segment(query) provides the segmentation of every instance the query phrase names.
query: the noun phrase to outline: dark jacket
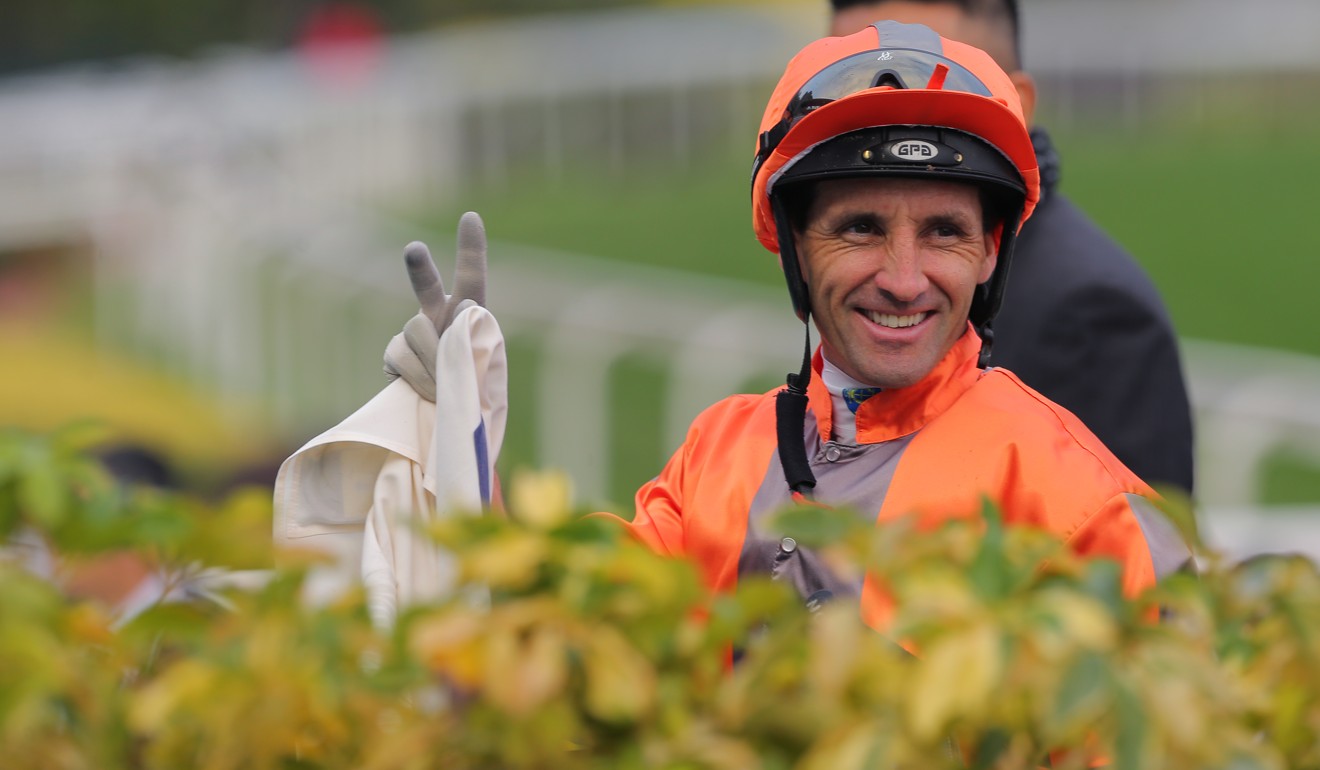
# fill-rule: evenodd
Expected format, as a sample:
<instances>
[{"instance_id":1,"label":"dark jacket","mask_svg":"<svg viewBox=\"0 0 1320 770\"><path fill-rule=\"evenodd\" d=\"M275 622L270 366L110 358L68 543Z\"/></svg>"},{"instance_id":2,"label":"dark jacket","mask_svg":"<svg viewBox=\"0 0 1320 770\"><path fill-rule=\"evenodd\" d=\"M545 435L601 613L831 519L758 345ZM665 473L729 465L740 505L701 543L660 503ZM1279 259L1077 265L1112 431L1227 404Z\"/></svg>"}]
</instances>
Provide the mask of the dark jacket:
<instances>
[{"instance_id":1,"label":"dark jacket","mask_svg":"<svg viewBox=\"0 0 1320 770\"><path fill-rule=\"evenodd\" d=\"M1173 484L1190 494L1193 482L1192 422L1177 341L1170 319L1155 286L1134 259L1056 189L1059 176L1057 155L1043 129L1032 129L1042 173L1042 200L1021 232L1011 265L1002 308L996 319L991 364L1008 368L1034 389L1076 414L1124 464L1153 486Z\"/></svg>"}]
</instances>

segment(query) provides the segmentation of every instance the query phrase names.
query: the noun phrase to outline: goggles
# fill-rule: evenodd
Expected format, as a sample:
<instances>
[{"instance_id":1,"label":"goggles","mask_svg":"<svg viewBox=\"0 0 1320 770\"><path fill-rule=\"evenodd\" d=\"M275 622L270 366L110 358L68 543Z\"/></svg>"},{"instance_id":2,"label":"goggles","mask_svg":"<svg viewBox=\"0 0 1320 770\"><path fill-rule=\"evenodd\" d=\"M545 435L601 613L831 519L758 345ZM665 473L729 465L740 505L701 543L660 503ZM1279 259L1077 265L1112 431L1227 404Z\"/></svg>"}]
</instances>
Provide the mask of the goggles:
<instances>
[{"instance_id":1,"label":"goggles","mask_svg":"<svg viewBox=\"0 0 1320 770\"><path fill-rule=\"evenodd\" d=\"M963 92L992 98L992 92L976 75L955 61L930 51L905 48L888 48L859 53L831 64L810 78L789 102L780 121L760 135L757 155L753 165L753 179L761 166L794 126L813 111L834 101L865 90L886 86L898 89L927 89Z\"/></svg>"}]
</instances>

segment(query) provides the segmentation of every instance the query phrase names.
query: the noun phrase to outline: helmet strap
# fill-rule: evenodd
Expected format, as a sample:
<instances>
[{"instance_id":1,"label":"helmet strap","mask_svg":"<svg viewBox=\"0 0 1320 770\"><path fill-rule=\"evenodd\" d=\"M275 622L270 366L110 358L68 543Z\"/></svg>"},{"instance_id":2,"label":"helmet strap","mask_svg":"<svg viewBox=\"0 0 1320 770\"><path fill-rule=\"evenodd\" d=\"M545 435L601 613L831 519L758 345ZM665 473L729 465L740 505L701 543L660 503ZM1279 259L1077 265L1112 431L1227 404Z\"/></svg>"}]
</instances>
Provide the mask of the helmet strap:
<instances>
[{"instance_id":1,"label":"helmet strap","mask_svg":"<svg viewBox=\"0 0 1320 770\"><path fill-rule=\"evenodd\" d=\"M780 263L783 270L794 311L799 318L806 322L810 313L810 299L807 285L803 277L796 253L794 233L790 219L780 196L771 195L771 205L778 235Z\"/></svg>"},{"instance_id":2,"label":"helmet strap","mask_svg":"<svg viewBox=\"0 0 1320 770\"><path fill-rule=\"evenodd\" d=\"M981 347L978 357L977 368L984 369L988 367L992 351L994 339L994 332L991 323L988 319L985 323L977 327L977 333L981 340Z\"/></svg>"},{"instance_id":3,"label":"helmet strap","mask_svg":"<svg viewBox=\"0 0 1320 770\"><path fill-rule=\"evenodd\" d=\"M804 353L801 371L787 374L786 387L776 394L776 430L778 454L785 477L791 492L810 498L817 483L808 461L804 439L804 430L806 411L809 403L807 389L811 375L811 355L810 322L808 317L804 322L805 336Z\"/></svg>"},{"instance_id":4,"label":"helmet strap","mask_svg":"<svg viewBox=\"0 0 1320 770\"><path fill-rule=\"evenodd\" d=\"M802 276L797 256L791 223L780 196L771 195L771 206L775 218L780 250L780 259L795 312L804 324L804 352L800 372L787 374L786 387L776 395L776 431L779 459L791 493L810 498L817 481L810 468L804 441L804 425L809 402L807 390L811 375L810 300L807 286Z\"/></svg>"},{"instance_id":5,"label":"helmet strap","mask_svg":"<svg viewBox=\"0 0 1320 770\"><path fill-rule=\"evenodd\" d=\"M998 246L996 267L990 279L981 287L974 298L969 317L982 343L978 359L978 368L988 367L994 342L993 320L1001 307L1018 230L1021 220L1022 211L1019 207L1002 225L1001 235Z\"/></svg>"}]
</instances>

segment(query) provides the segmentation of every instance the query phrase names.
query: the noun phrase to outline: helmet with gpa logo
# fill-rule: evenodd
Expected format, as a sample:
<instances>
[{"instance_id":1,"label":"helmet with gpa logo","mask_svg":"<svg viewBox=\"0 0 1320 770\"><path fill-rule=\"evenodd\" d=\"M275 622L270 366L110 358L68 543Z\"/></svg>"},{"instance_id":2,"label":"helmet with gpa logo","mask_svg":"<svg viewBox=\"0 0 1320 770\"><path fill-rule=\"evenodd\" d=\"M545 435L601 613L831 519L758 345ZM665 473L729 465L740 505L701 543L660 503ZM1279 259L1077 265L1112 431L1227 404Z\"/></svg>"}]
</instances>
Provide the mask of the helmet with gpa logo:
<instances>
[{"instance_id":1,"label":"helmet with gpa logo","mask_svg":"<svg viewBox=\"0 0 1320 770\"><path fill-rule=\"evenodd\" d=\"M964 182L978 186L990 222L998 222L998 258L992 275L974 294L968 317L982 338L980 366L987 364L993 339L991 322L999 307L1017 230L1039 200L1039 169L1017 93L1009 77L982 50L941 37L925 26L885 21L848 36L824 38L809 45L790 61L765 110L752 175L753 226L762 245L779 255L795 310L807 328L801 372L790 374L776 401L779 456L790 490L807 496L816 483L801 438L808 400L806 390L811 374L810 337L810 296L798 263L792 227L805 198L794 194L814 181L845 177L892 176Z\"/></svg>"},{"instance_id":2,"label":"helmet with gpa logo","mask_svg":"<svg viewBox=\"0 0 1320 770\"><path fill-rule=\"evenodd\" d=\"M755 233L764 247L779 254L796 312L805 319L810 312L809 296L798 266L792 235L791 191L806 182L841 177L894 176L958 181L977 185L1002 222L996 270L975 296L969 317L984 339L984 353L989 355L990 322L999 306L1016 231L1039 199L1039 169L1017 93L1008 76L982 50L941 37L925 26L885 21L848 36L825 38L808 45L789 63L765 110L752 175L752 204Z\"/></svg>"}]
</instances>

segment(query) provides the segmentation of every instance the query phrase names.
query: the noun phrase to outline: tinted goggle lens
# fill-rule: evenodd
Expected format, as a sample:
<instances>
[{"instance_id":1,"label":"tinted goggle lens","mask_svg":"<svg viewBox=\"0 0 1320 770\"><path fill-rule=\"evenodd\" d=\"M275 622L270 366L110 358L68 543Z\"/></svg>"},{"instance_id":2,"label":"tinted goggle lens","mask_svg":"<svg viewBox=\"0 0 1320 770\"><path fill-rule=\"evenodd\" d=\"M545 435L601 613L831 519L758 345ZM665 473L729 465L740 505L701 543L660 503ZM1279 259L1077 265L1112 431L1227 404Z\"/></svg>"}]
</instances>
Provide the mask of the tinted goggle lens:
<instances>
[{"instance_id":1,"label":"tinted goggle lens","mask_svg":"<svg viewBox=\"0 0 1320 770\"><path fill-rule=\"evenodd\" d=\"M884 49L860 53L832 64L808 80L789 104L784 118L791 119L800 118L817 107L860 91L886 85L902 89L937 89L972 93L988 97L992 95L990 90L980 79L959 64L943 56L926 51L907 49Z\"/></svg>"},{"instance_id":2,"label":"tinted goggle lens","mask_svg":"<svg viewBox=\"0 0 1320 770\"><path fill-rule=\"evenodd\" d=\"M788 104L782 119L773 127L761 135L756 167L760 166L793 126L809 113L824 105L858 92L887 85L899 89L935 89L969 93L989 97L993 94L978 77L957 62L930 51L900 48L891 48L864 52L838 61L822 70L807 81Z\"/></svg>"}]
</instances>

